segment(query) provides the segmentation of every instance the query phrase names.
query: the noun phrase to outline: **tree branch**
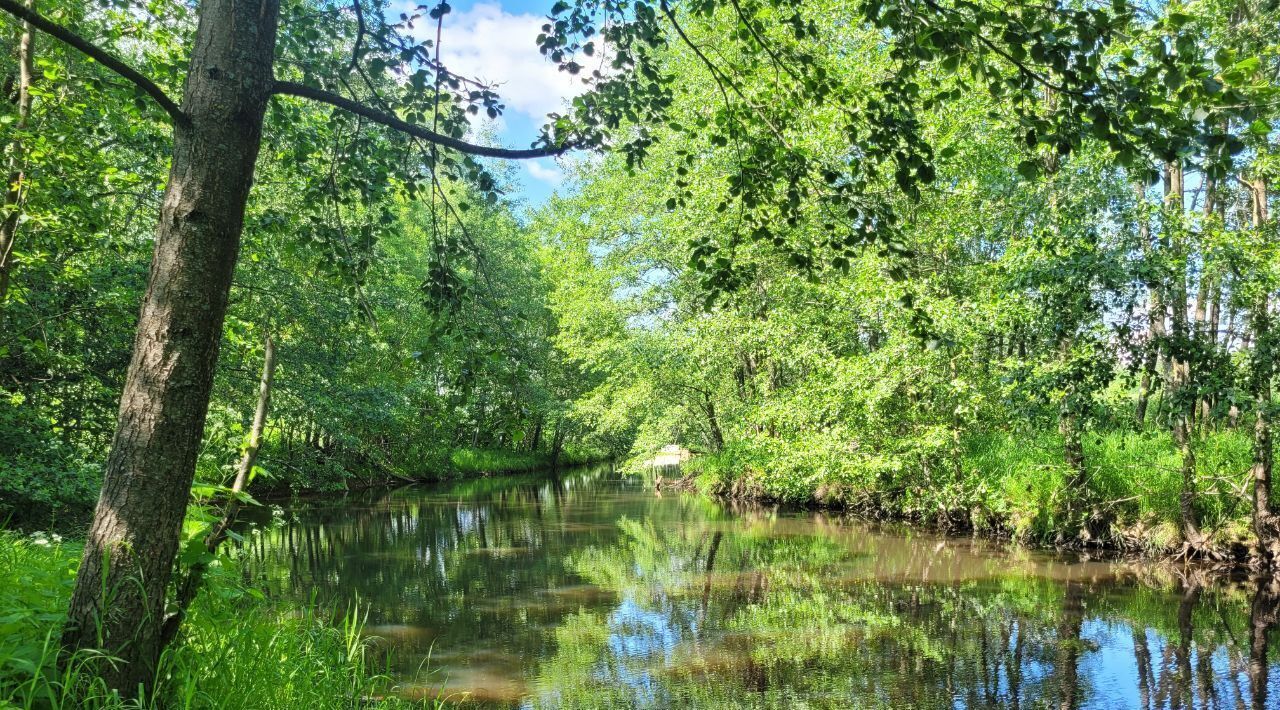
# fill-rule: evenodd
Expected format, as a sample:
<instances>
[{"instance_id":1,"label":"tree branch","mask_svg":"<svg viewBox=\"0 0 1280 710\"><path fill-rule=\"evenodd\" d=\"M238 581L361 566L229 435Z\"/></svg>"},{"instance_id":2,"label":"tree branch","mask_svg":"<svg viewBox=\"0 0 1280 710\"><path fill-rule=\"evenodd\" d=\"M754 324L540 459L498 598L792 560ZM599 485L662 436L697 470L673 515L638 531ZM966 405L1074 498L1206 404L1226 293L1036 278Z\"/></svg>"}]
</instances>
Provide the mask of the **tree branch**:
<instances>
[{"instance_id":1,"label":"tree branch","mask_svg":"<svg viewBox=\"0 0 1280 710\"><path fill-rule=\"evenodd\" d=\"M355 69L359 60L362 47L363 39L366 33L366 27L361 4L361 0L352 0L352 5L357 23L357 34L354 41L352 53L348 69L348 71Z\"/></svg>"},{"instance_id":2,"label":"tree branch","mask_svg":"<svg viewBox=\"0 0 1280 710\"><path fill-rule=\"evenodd\" d=\"M494 148L472 144L405 121L392 114L380 111L335 93L293 82L277 81L274 86L273 94L294 96L329 104L366 118L374 122L443 147L450 148L466 154L495 158L519 160L558 156L575 148L572 144L558 147L519 149ZM12 0L0 0L1 4Z\"/></svg>"},{"instance_id":3,"label":"tree branch","mask_svg":"<svg viewBox=\"0 0 1280 710\"><path fill-rule=\"evenodd\" d=\"M769 129L782 145L790 149L791 145L768 117L763 113L762 109L749 99L738 85L729 75L710 60L698 45L691 40L677 20L674 12L666 0L660 0L660 8L669 21L679 37L709 70L718 84L723 80L743 102L754 111L756 115ZM724 92L723 84L720 91Z\"/></svg>"},{"instance_id":4,"label":"tree branch","mask_svg":"<svg viewBox=\"0 0 1280 710\"><path fill-rule=\"evenodd\" d=\"M160 105L177 125L185 125L189 123L189 119L179 106L155 83L105 50L93 44L72 32L51 21L29 8L14 0L0 0L0 10L14 17L22 20L44 33L68 45L129 81L140 90L148 95Z\"/></svg>"}]
</instances>

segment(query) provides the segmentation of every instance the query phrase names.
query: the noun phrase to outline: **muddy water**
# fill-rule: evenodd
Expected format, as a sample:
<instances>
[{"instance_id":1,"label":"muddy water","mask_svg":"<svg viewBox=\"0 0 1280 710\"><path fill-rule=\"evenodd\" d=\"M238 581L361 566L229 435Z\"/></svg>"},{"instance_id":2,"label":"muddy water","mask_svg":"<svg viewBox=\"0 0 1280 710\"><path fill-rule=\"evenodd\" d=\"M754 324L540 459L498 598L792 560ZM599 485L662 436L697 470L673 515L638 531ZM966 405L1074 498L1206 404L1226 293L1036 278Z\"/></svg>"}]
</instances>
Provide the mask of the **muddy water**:
<instances>
[{"instance_id":1,"label":"muddy water","mask_svg":"<svg viewBox=\"0 0 1280 710\"><path fill-rule=\"evenodd\" d=\"M1280 620L1275 595L1248 580L1226 580L1174 570L1019 549L998 543L877 527L814 512L730 507L695 496L661 496L606 469L549 477L487 479L459 484L362 493L290 504L273 524L264 518L243 549L247 572L280 596L340 608L357 603L367 616L366 630L395 680L394 693L500 707L1141 708L1185 707L1280 708Z\"/></svg>"}]
</instances>

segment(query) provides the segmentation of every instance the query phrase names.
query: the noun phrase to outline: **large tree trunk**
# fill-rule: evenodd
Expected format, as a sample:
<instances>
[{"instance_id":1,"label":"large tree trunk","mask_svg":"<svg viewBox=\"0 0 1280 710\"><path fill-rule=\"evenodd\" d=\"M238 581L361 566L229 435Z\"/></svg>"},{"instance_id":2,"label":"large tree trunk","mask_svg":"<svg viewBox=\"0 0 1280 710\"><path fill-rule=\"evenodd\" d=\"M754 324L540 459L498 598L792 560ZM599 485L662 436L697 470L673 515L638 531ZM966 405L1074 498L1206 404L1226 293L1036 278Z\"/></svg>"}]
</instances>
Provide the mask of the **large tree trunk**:
<instances>
[{"instance_id":1,"label":"large tree trunk","mask_svg":"<svg viewBox=\"0 0 1280 710\"><path fill-rule=\"evenodd\" d=\"M117 430L104 470L103 484L70 604L63 642L70 649L100 648L121 662L101 667L105 681L129 696L151 683L161 646L160 635L169 581L200 444L245 209L261 139L262 122L274 79L272 70L279 0L203 0L181 107L189 120L175 126L172 166L163 201L151 271L120 406Z\"/></svg>"},{"instance_id":2,"label":"large tree trunk","mask_svg":"<svg viewBox=\"0 0 1280 710\"><path fill-rule=\"evenodd\" d=\"M18 62L19 72L17 98L17 119L14 128L17 135L10 143L10 164L5 185L3 206L0 210L0 318L2 318L13 269L13 252L16 241L17 230L26 196L25 149L21 135L27 126L32 106L32 84L34 76L34 31L29 23L23 22L23 32L18 43ZM34 0L26 0L25 5L30 8L34 7Z\"/></svg>"}]
</instances>

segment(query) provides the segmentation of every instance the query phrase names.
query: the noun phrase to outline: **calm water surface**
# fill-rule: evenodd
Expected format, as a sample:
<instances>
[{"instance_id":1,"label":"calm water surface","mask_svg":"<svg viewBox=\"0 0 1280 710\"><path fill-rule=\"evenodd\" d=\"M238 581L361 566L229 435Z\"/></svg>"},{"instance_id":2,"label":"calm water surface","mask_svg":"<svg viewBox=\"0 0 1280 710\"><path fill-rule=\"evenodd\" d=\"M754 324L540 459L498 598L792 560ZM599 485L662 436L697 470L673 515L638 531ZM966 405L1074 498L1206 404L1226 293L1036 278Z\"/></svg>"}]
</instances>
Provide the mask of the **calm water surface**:
<instances>
[{"instance_id":1,"label":"calm water surface","mask_svg":"<svg viewBox=\"0 0 1280 710\"><path fill-rule=\"evenodd\" d=\"M357 601L367 613L367 631L386 653L400 694L417 697L445 696L498 707L1137 708L1280 708L1275 597L1245 581L1192 582L1176 571L1012 548L1002 544L880 528L815 512L733 508L695 496L663 495L605 469L548 478L487 479L437 487L411 487L293 503L274 526L262 521L245 548L247 572L278 595L343 608Z\"/></svg>"}]
</instances>

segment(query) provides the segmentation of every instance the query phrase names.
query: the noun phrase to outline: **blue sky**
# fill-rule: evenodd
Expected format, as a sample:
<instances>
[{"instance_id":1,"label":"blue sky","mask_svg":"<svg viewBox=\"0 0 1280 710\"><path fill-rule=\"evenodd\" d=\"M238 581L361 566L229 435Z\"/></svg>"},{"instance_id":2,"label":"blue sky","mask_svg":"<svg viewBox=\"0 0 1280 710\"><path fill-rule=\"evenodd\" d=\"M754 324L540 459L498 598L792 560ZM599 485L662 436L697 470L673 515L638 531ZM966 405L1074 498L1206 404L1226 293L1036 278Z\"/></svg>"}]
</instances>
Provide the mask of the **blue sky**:
<instances>
[{"instance_id":1,"label":"blue sky","mask_svg":"<svg viewBox=\"0 0 1280 710\"><path fill-rule=\"evenodd\" d=\"M558 70L538 52L535 40L554 0L451 0L452 12L445 17L441 47L442 61L451 71L495 84L507 108L499 120L487 126L477 125L478 130L494 130L501 145L509 147L527 148L535 138L547 112L559 110L566 98L584 91L580 80ZM545 201L563 178L563 169L553 158L520 163L515 172L519 184L513 188L511 196L535 205ZM412 8L420 4L431 4L431 0L406 0L398 7L394 3L391 9ZM434 35L434 24L421 22L416 29L425 36Z\"/></svg>"}]
</instances>

